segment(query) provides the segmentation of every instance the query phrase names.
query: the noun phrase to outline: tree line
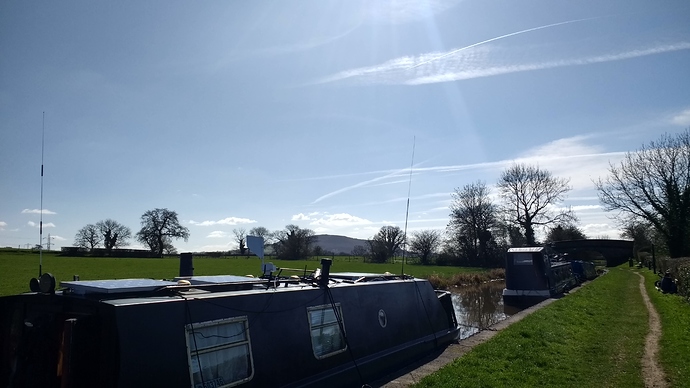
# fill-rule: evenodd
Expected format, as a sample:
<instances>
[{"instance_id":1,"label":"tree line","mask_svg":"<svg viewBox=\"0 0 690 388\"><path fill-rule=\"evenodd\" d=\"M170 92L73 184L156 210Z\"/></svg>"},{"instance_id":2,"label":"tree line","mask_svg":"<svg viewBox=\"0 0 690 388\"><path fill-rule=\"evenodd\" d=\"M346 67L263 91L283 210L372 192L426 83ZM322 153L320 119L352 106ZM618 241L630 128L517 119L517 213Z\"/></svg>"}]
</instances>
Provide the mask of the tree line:
<instances>
[{"instance_id":1,"label":"tree line","mask_svg":"<svg viewBox=\"0 0 690 388\"><path fill-rule=\"evenodd\" d=\"M577 219L571 210L555 211L554 206L563 200L570 187L567 179L558 178L537 166L515 164L503 172L496 186L503 202L496 204L491 200L490 191L484 182L479 181L456 189L452 196L450 220L445 231L431 229L412 232L409 237L400 227L389 225L381 227L377 234L368 239L365 245L355 247L350 253L378 263L387 262L406 254L421 264L444 264L478 266L502 266L505 250L510 246L532 246L540 244L536 239L535 228L550 227L545 242L585 238L584 234L576 225ZM262 236L278 257L284 259L304 259L320 248L313 247L314 231L289 224L283 231L270 232L262 227L251 229L248 234ZM234 235L242 253L247 232L243 229L234 229Z\"/></svg>"},{"instance_id":2,"label":"tree line","mask_svg":"<svg viewBox=\"0 0 690 388\"><path fill-rule=\"evenodd\" d=\"M384 226L363 245L355 247L350 254L364 257L373 262L386 262L401 254L410 254L422 264L445 264L479 266L501 266L505 251L510 247L535 246L556 241L588 238L577 225L578 219L572 211L558 206L571 189L569 179L557 177L538 166L516 163L502 172L495 186L497 199L484 181L477 181L455 189L451 196L449 220L445 230L424 230L412 232L409 239L398 226ZM628 152L619 165L609 165L608 176L593 181L604 209L615 213L614 217L623 231L622 237L633 239L637 250L654 245L658 251L673 257L690 257L690 128L676 135L665 135L633 152ZM289 224L283 230L270 231L264 227L232 230L241 254L247 254L246 239L247 234L263 237L265 245L280 259L303 259L315 253L324 252L322 248L314 246L315 234L313 230ZM157 255L176 252L172 240L181 238L188 241L189 230L180 224L176 212L158 208L145 212L141 217L141 227L135 238ZM110 218L84 227L75 235L75 245L89 249L103 247L107 252L128 245L132 231ZM543 242L537 239L537 230L545 231Z\"/></svg>"},{"instance_id":3,"label":"tree line","mask_svg":"<svg viewBox=\"0 0 690 388\"><path fill-rule=\"evenodd\" d=\"M189 237L189 230L180 224L177 213L167 209L157 208L145 212L141 217L141 228L136 234L136 240L149 248L151 252L160 257L164 255L178 253L172 243L173 240L181 238L187 241ZM128 246L132 237L132 232L129 228L112 219L107 219L93 224L89 224L80 229L75 236L74 246L92 250L103 247L109 256L113 249Z\"/></svg>"},{"instance_id":4,"label":"tree line","mask_svg":"<svg viewBox=\"0 0 690 388\"><path fill-rule=\"evenodd\" d=\"M583 239L588 238L578 226L578 219L571 210L557 207L571 189L568 179L553 176L550 172L533 165L515 164L503 171L496 185L498 201L492 200L491 191L485 182L477 181L455 189L451 196L449 222L445 231L427 230L412 233L408 249L423 264L430 263L432 258L439 264L486 266L502 265L505 251L510 247L536 246L557 241ZM607 176L593 181L600 201L606 211L614 212L612 217L622 230L621 237L634 240L636 251L654 248L657 252L673 257L690 257L690 128L675 135L666 134L635 151L628 152L619 164L610 164ZM368 241L367 247L358 247L358 253L369 256L375 261L384 261L400 253L394 249L405 245L403 234L397 227L383 227L378 234ZM544 241L538 241L536 232L539 228L545 231Z\"/></svg>"}]
</instances>

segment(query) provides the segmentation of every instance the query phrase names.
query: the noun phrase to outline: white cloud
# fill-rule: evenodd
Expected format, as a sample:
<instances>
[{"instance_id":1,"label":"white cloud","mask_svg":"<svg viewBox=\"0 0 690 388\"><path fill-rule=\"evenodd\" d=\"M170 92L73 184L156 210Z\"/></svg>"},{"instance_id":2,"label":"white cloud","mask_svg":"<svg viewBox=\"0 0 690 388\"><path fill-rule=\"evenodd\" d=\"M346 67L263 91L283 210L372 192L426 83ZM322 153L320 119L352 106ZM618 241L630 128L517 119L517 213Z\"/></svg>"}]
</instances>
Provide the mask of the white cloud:
<instances>
[{"instance_id":1,"label":"white cloud","mask_svg":"<svg viewBox=\"0 0 690 388\"><path fill-rule=\"evenodd\" d=\"M674 116L671 120L672 123L676 125L683 126L690 126L690 107Z\"/></svg>"},{"instance_id":2,"label":"white cloud","mask_svg":"<svg viewBox=\"0 0 690 388\"><path fill-rule=\"evenodd\" d=\"M550 210L552 210L556 212L560 212L564 211L571 210L575 212L600 211L602 206L598 205L575 205L573 206L549 206Z\"/></svg>"},{"instance_id":3,"label":"white cloud","mask_svg":"<svg viewBox=\"0 0 690 388\"><path fill-rule=\"evenodd\" d=\"M310 225L324 227L340 227L358 225L367 225L373 223L366 219L345 213L339 213L337 214L325 214L319 218L311 218Z\"/></svg>"},{"instance_id":4,"label":"white cloud","mask_svg":"<svg viewBox=\"0 0 690 388\"><path fill-rule=\"evenodd\" d=\"M5 229L3 228L7 226L7 223L2 221L0 221L0 230L4 230Z\"/></svg>"},{"instance_id":5,"label":"white cloud","mask_svg":"<svg viewBox=\"0 0 690 388\"><path fill-rule=\"evenodd\" d=\"M39 209L23 209L21 213L24 214L41 214L41 210ZM58 214L54 212L47 209L43 209L42 213L44 214L51 215Z\"/></svg>"},{"instance_id":6,"label":"white cloud","mask_svg":"<svg viewBox=\"0 0 690 388\"><path fill-rule=\"evenodd\" d=\"M228 236L228 234L226 232L222 231L213 231L206 236L208 238L227 238Z\"/></svg>"},{"instance_id":7,"label":"white cloud","mask_svg":"<svg viewBox=\"0 0 690 388\"><path fill-rule=\"evenodd\" d=\"M620 238L620 229L619 229L612 225L603 223L596 223L592 224L585 224L581 229L589 239L605 237L609 238L614 239Z\"/></svg>"},{"instance_id":8,"label":"white cloud","mask_svg":"<svg viewBox=\"0 0 690 388\"><path fill-rule=\"evenodd\" d=\"M27 224L32 227L37 227L37 229L40 225L41 224L31 221L30 220ZM55 224L51 223L43 223L43 227L46 228L56 227L55 226Z\"/></svg>"},{"instance_id":9,"label":"white cloud","mask_svg":"<svg viewBox=\"0 0 690 388\"><path fill-rule=\"evenodd\" d=\"M604 176L608 175L609 163L616 163L624 157L625 152L604 152L600 146L588 144L587 140L592 140L591 136L578 136L569 138L558 139L542 145L538 145L522 154L517 159L472 164L423 167L413 167L414 173L418 175L430 173L452 173L462 171L491 171L496 173L516 163L521 163L538 166L542 169L547 170L557 177L568 179L574 192L581 190L591 190L595 187L592 181ZM409 174L409 168L377 172L384 175L358 182L325 194L314 200L312 204L348 191L371 186L385 180ZM401 197L394 199L369 203L368 204L395 202L407 200ZM591 193L580 193L579 198L584 196L596 198ZM431 194L430 197L451 195L449 194ZM301 215L303 220L310 220L308 216ZM299 220L300 215L295 215L292 220ZM365 172L359 175L365 175L370 174Z\"/></svg>"},{"instance_id":10,"label":"white cloud","mask_svg":"<svg viewBox=\"0 0 690 388\"><path fill-rule=\"evenodd\" d=\"M594 211L601 211L602 208L601 205L578 205L574 206L570 206L572 210L577 212Z\"/></svg>"},{"instance_id":11,"label":"white cloud","mask_svg":"<svg viewBox=\"0 0 690 388\"><path fill-rule=\"evenodd\" d=\"M608 62L628 59L674 51L690 49L690 42L678 42L678 43L619 52L571 59L557 59L548 61L528 63L515 63L508 65L485 63L469 67L456 61L445 64L443 71L426 75L408 77L400 83L411 85L416 85L443 82L447 82L521 72L548 69L569 66L574 66Z\"/></svg>"},{"instance_id":12,"label":"white cloud","mask_svg":"<svg viewBox=\"0 0 690 388\"><path fill-rule=\"evenodd\" d=\"M302 213L298 213L300 214L293 215L291 218L292 221L308 221L312 219L309 215L306 215Z\"/></svg>"},{"instance_id":13,"label":"white cloud","mask_svg":"<svg viewBox=\"0 0 690 388\"><path fill-rule=\"evenodd\" d=\"M313 228L313 230L317 235L322 234L328 234L329 231L331 231L327 228L323 227L315 227L317 228Z\"/></svg>"},{"instance_id":14,"label":"white cloud","mask_svg":"<svg viewBox=\"0 0 690 388\"><path fill-rule=\"evenodd\" d=\"M63 237L56 235L51 235L51 239L58 241L66 241L67 239Z\"/></svg>"},{"instance_id":15,"label":"white cloud","mask_svg":"<svg viewBox=\"0 0 690 388\"><path fill-rule=\"evenodd\" d=\"M608 175L610 163L616 163L624 157L625 152L604 152L600 146L586 143L592 138L587 136L578 136L569 138L559 139L543 145L539 145L523 153L521 157L511 163L523 163L537 166L552 173L554 176L569 179L573 191L584 190L590 190L594 188L593 180Z\"/></svg>"},{"instance_id":16,"label":"white cloud","mask_svg":"<svg viewBox=\"0 0 690 388\"><path fill-rule=\"evenodd\" d=\"M572 23L578 23L600 18L590 18L551 24L503 35L466 46L444 52L432 52L411 56L398 57L377 65L346 70L321 79L318 83L325 83L349 80L353 82L367 84L400 84L415 85L463 80L520 72L609 62L690 49L690 41L679 41L667 44L659 44L657 38L651 37L644 41L637 41L634 47L624 47L625 36L621 35L617 51L612 52L610 46L602 45L594 45L572 42L565 51L565 44L553 45L536 44L531 46L511 47L496 45L494 42L522 34ZM578 42L589 42L585 39Z\"/></svg>"},{"instance_id":17,"label":"white cloud","mask_svg":"<svg viewBox=\"0 0 690 388\"><path fill-rule=\"evenodd\" d=\"M596 154L602 152L602 147L598 145L594 145L586 144L585 141L592 137L588 136L574 136L574 137L558 139L542 145L538 145L522 153L522 157L529 158L535 158L533 157L544 158L574 156L593 154Z\"/></svg>"},{"instance_id":18,"label":"white cloud","mask_svg":"<svg viewBox=\"0 0 690 388\"><path fill-rule=\"evenodd\" d=\"M202 226L225 225L236 225L256 223L258 221L252 219L233 217L230 217L216 221L210 221L210 220L199 222L191 220L190 219L189 224L197 226Z\"/></svg>"},{"instance_id":19,"label":"white cloud","mask_svg":"<svg viewBox=\"0 0 690 388\"><path fill-rule=\"evenodd\" d=\"M306 215L302 213L296 214L291 217L291 221L309 221L309 226L317 226L313 229L317 233L328 231L328 227L341 227L359 225L367 225L372 223L371 221L345 213L331 214L327 213L313 212Z\"/></svg>"}]
</instances>

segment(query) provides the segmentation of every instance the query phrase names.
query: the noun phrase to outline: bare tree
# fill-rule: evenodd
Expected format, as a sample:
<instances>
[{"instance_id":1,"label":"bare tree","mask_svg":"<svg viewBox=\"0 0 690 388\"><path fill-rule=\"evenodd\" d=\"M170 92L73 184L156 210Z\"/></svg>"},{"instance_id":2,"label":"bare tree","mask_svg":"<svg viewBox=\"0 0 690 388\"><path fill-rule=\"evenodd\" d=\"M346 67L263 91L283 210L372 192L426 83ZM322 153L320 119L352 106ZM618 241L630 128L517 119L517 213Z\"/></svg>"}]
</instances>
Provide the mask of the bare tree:
<instances>
[{"instance_id":1,"label":"bare tree","mask_svg":"<svg viewBox=\"0 0 690 388\"><path fill-rule=\"evenodd\" d=\"M410 245L410 250L419 256L421 264L426 265L430 264L432 255L438 250L441 239L441 232L437 230L421 230L412 234Z\"/></svg>"},{"instance_id":2,"label":"bare tree","mask_svg":"<svg viewBox=\"0 0 690 388\"><path fill-rule=\"evenodd\" d=\"M242 228L238 228L240 229L233 229L233 234L235 238L235 240L234 241L238 244L238 248L240 251L240 255L244 255L247 249L245 244L246 240L247 232L246 234L246 229Z\"/></svg>"},{"instance_id":3,"label":"bare tree","mask_svg":"<svg viewBox=\"0 0 690 388\"><path fill-rule=\"evenodd\" d=\"M249 235L263 237L265 241L269 240L271 236L270 237L271 233L267 228L260 226L259 227L255 227L251 229L250 228Z\"/></svg>"},{"instance_id":4,"label":"bare tree","mask_svg":"<svg viewBox=\"0 0 690 388\"><path fill-rule=\"evenodd\" d=\"M101 236L97 227L93 224L88 224L79 230L75 236L75 246L85 248L91 250L97 247L101 244Z\"/></svg>"},{"instance_id":5,"label":"bare tree","mask_svg":"<svg viewBox=\"0 0 690 388\"><path fill-rule=\"evenodd\" d=\"M621 237L631 239L634 241L634 246L633 250L635 258L639 258L639 252L645 250L649 251L654 244L657 248L663 246L665 249L665 242L659 241L658 234L652 225L646 222L637 222L629 220L622 225L622 230Z\"/></svg>"},{"instance_id":6,"label":"bare tree","mask_svg":"<svg viewBox=\"0 0 690 388\"><path fill-rule=\"evenodd\" d=\"M274 234L264 227L261 226L252 228L247 235L255 236L263 238L263 246L265 251L267 246L271 245L274 241Z\"/></svg>"},{"instance_id":7,"label":"bare tree","mask_svg":"<svg viewBox=\"0 0 690 388\"><path fill-rule=\"evenodd\" d=\"M469 265L476 265L489 260L489 247L500 225L497 206L492 202L489 196L490 192L485 183L481 181L465 185L462 189L457 189L451 194L452 198L450 220L447 229L451 241L457 251L466 258Z\"/></svg>"},{"instance_id":8,"label":"bare tree","mask_svg":"<svg viewBox=\"0 0 690 388\"><path fill-rule=\"evenodd\" d=\"M366 256L367 252L366 248L364 246L360 245L355 245L357 246L354 246L351 252L352 255L355 256L364 258Z\"/></svg>"},{"instance_id":9,"label":"bare tree","mask_svg":"<svg viewBox=\"0 0 690 388\"><path fill-rule=\"evenodd\" d=\"M137 240L150 247L151 251L162 257L165 250L170 251L173 238L183 238L186 242L189 237L189 230L180 224L176 212L165 209L158 208L145 212L141 217L141 222L142 228L137 234Z\"/></svg>"},{"instance_id":10,"label":"bare tree","mask_svg":"<svg viewBox=\"0 0 690 388\"><path fill-rule=\"evenodd\" d=\"M103 239L102 239L104 247L107 253L110 254L113 249L128 245L132 234L129 228L111 219L105 219L107 220L97 222L96 226Z\"/></svg>"},{"instance_id":11,"label":"bare tree","mask_svg":"<svg viewBox=\"0 0 690 388\"><path fill-rule=\"evenodd\" d=\"M618 219L627 219L633 222L647 222L652 225L663 240L671 257L690 257L690 128L674 136L666 134L661 136L658 141L649 143L636 152L628 152L619 166L610 165L608 178L594 182L599 192L599 199L607 211L616 211Z\"/></svg>"},{"instance_id":12,"label":"bare tree","mask_svg":"<svg viewBox=\"0 0 690 388\"><path fill-rule=\"evenodd\" d=\"M395 257L403 243L405 239L404 233L400 227L387 225L382 227L376 235L369 241L370 249L375 261L384 262Z\"/></svg>"},{"instance_id":13,"label":"bare tree","mask_svg":"<svg viewBox=\"0 0 690 388\"><path fill-rule=\"evenodd\" d=\"M163 250L164 254L170 255L177 254L177 250L172 243L172 242L171 238L167 237L163 239Z\"/></svg>"},{"instance_id":14,"label":"bare tree","mask_svg":"<svg viewBox=\"0 0 690 388\"><path fill-rule=\"evenodd\" d=\"M562 201L570 188L568 179L556 178L551 173L536 166L531 166L523 164L516 164L503 172L497 185L505 205L504 209L508 217L508 221L524 230L527 245L536 246L535 227L544 226L561 223L575 222L576 216L570 211L554 213L550 207Z\"/></svg>"}]
</instances>

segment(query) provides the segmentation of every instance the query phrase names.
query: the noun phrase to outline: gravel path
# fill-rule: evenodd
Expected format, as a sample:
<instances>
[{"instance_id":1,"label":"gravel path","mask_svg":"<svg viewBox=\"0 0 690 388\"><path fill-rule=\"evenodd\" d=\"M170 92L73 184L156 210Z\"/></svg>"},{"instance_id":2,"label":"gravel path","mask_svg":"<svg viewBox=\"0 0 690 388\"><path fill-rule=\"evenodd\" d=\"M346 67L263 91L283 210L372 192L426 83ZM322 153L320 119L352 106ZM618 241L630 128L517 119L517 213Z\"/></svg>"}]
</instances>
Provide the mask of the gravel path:
<instances>
[{"instance_id":1,"label":"gravel path","mask_svg":"<svg viewBox=\"0 0 690 388\"><path fill-rule=\"evenodd\" d=\"M644 285L644 277L640 273L640 282L639 287L645 304L649 312L649 332L646 337L645 350L642 360L642 370L644 382L646 387L666 387L668 386L663 369L660 367L658 359L659 347L659 342L661 335L661 323L659 315L651 302Z\"/></svg>"}]
</instances>

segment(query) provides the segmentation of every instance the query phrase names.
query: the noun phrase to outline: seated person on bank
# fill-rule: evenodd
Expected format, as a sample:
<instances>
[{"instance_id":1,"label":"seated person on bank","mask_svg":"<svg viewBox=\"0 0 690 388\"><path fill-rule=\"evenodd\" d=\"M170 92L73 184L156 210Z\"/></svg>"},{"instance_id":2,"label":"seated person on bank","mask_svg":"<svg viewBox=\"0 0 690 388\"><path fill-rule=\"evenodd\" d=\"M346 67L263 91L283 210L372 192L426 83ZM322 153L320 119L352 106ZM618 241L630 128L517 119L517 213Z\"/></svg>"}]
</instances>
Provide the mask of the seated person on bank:
<instances>
[{"instance_id":1,"label":"seated person on bank","mask_svg":"<svg viewBox=\"0 0 690 388\"><path fill-rule=\"evenodd\" d=\"M665 276L662 279L660 284L660 288L663 293L675 293L677 290L676 286L677 287L675 283L671 277L671 273L669 269L665 272Z\"/></svg>"}]
</instances>

